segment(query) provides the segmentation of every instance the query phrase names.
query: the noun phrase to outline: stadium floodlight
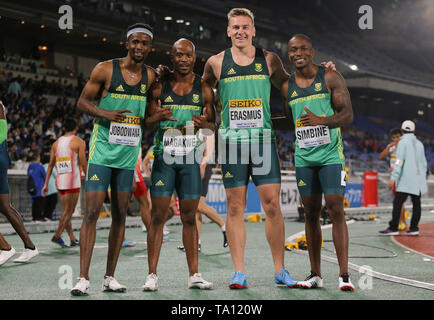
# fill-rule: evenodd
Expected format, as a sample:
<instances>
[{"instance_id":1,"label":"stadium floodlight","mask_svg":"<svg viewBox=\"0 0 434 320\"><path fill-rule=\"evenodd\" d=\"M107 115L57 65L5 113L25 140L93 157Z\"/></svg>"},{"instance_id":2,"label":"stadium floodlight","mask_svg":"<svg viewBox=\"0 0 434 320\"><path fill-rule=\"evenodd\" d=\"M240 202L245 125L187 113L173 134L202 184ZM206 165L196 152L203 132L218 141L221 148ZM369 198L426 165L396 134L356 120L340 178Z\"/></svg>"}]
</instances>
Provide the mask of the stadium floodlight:
<instances>
[{"instance_id":1,"label":"stadium floodlight","mask_svg":"<svg viewBox=\"0 0 434 320\"><path fill-rule=\"evenodd\" d=\"M351 70L356 71L358 71L359 70L357 65L351 65L349 66Z\"/></svg>"},{"instance_id":2,"label":"stadium floodlight","mask_svg":"<svg viewBox=\"0 0 434 320\"><path fill-rule=\"evenodd\" d=\"M165 16L164 19L166 21L168 21L172 20L172 17L170 16Z\"/></svg>"},{"instance_id":3,"label":"stadium floodlight","mask_svg":"<svg viewBox=\"0 0 434 320\"><path fill-rule=\"evenodd\" d=\"M184 23L184 20L182 19L178 19L177 18L176 23L180 24Z\"/></svg>"},{"instance_id":4,"label":"stadium floodlight","mask_svg":"<svg viewBox=\"0 0 434 320\"><path fill-rule=\"evenodd\" d=\"M186 26L189 26L190 24L189 20L188 22L187 20L185 23Z\"/></svg>"}]
</instances>

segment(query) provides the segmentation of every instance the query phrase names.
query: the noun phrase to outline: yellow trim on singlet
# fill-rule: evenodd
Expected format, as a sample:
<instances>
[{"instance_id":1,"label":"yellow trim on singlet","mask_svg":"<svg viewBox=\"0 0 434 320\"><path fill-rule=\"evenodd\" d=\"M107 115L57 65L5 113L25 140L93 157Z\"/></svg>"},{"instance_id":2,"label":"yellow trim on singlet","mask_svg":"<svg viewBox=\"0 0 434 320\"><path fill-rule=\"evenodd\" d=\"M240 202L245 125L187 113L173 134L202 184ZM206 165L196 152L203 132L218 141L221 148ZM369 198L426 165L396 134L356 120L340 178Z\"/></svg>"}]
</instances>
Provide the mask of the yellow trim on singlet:
<instances>
[{"instance_id":1,"label":"yellow trim on singlet","mask_svg":"<svg viewBox=\"0 0 434 320\"><path fill-rule=\"evenodd\" d=\"M97 120L94 126L93 139L92 139L90 148L89 153L89 160L92 160L96 143L98 133L99 123Z\"/></svg>"}]
</instances>

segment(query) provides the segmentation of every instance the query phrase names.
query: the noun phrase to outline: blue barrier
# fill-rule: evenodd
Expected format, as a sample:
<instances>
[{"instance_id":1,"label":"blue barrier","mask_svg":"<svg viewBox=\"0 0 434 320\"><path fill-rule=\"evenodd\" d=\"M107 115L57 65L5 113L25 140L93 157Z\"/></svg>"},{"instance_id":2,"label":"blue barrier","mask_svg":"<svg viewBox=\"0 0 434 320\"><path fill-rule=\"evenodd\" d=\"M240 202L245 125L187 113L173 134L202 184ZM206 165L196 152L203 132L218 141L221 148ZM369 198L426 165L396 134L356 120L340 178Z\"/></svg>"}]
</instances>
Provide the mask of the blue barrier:
<instances>
[{"instance_id":1,"label":"blue barrier","mask_svg":"<svg viewBox=\"0 0 434 320\"><path fill-rule=\"evenodd\" d=\"M347 182L345 194L344 198L349 202L351 208L357 207L361 207L362 205L362 197L361 184L348 184Z\"/></svg>"},{"instance_id":2,"label":"blue barrier","mask_svg":"<svg viewBox=\"0 0 434 320\"><path fill-rule=\"evenodd\" d=\"M224 186L222 182L218 181L209 181L208 192L206 199L206 204L212 207L220 214L227 214L226 195ZM247 195L247 200L245 213L258 213L262 211L258 193L256 188L253 182L250 182L248 186Z\"/></svg>"}]
</instances>

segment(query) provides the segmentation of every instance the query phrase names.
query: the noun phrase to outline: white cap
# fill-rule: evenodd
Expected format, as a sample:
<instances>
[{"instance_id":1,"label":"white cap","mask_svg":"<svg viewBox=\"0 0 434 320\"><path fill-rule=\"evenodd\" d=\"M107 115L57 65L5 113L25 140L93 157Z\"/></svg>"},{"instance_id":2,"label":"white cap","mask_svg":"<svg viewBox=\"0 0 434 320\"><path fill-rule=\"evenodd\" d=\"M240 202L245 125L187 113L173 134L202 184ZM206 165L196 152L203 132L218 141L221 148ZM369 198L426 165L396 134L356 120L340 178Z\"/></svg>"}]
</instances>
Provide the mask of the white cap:
<instances>
[{"instance_id":1,"label":"white cap","mask_svg":"<svg viewBox=\"0 0 434 320\"><path fill-rule=\"evenodd\" d=\"M407 120L402 123L401 129L408 132L414 132L415 130L415 124L414 122L410 120Z\"/></svg>"}]
</instances>

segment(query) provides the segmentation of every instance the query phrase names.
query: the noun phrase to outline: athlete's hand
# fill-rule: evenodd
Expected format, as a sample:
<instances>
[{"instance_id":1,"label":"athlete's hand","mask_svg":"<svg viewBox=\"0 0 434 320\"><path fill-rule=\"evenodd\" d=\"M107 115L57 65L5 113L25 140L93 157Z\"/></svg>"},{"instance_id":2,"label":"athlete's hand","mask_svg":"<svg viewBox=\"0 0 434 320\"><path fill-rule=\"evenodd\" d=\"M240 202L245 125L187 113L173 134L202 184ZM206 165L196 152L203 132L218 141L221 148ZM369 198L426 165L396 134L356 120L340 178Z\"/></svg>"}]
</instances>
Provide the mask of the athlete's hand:
<instances>
[{"instance_id":1,"label":"athlete's hand","mask_svg":"<svg viewBox=\"0 0 434 320\"><path fill-rule=\"evenodd\" d=\"M202 115L194 115L192 118L193 122L195 127L202 128L207 128L210 126L208 125L207 112L206 107L205 107Z\"/></svg>"},{"instance_id":2,"label":"athlete's hand","mask_svg":"<svg viewBox=\"0 0 434 320\"><path fill-rule=\"evenodd\" d=\"M48 189L47 185L44 185L41 191L42 198L43 197L47 196L46 195L47 189Z\"/></svg>"},{"instance_id":3,"label":"athlete's hand","mask_svg":"<svg viewBox=\"0 0 434 320\"><path fill-rule=\"evenodd\" d=\"M156 73L158 78L161 78L166 76L172 73L173 73L169 68L168 66L159 64L156 69Z\"/></svg>"},{"instance_id":4,"label":"athlete's hand","mask_svg":"<svg viewBox=\"0 0 434 320\"><path fill-rule=\"evenodd\" d=\"M205 161L201 163L200 168L201 178L204 179L205 175L205 171L207 164L207 162Z\"/></svg>"},{"instance_id":5,"label":"athlete's hand","mask_svg":"<svg viewBox=\"0 0 434 320\"><path fill-rule=\"evenodd\" d=\"M394 142L391 143L386 146L386 148L390 153L390 149L398 144Z\"/></svg>"},{"instance_id":6,"label":"athlete's hand","mask_svg":"<svg viewBox=\"0 0 434 320\"><path fill-rule=\"evenodd\" d=\"M303 114L300 118L301 124L304 126L312 126L323 125L324 123L323 124L324 117L321 117L317 116L310 111L305 105L304 108L305 112L306 110L306 114Z\"/></svg>"},{"instance_id":7,"label":"athlete's hand","mask_svg":"<svg viewBox=\"0 0 434 320\"><path fill-rule=\"evenodd\" d=\"M395 182L392 180L390 180L388 184L389 189L392 190L393 190L393 187Z\"/></svg>"},{"instance_id":8,"label":"athlete's hand","mask_svg":"<svg viewBox=\"0 0 434 320\"><path fill-rule=\"evenodd\" d=\"M159 107L157 113L156 112L157 121L174 121L178 122L179 120L170 117L174 116L173 115L173 113L170 107ZM160 103L161 105L161 102Z\"/></svg>"},{"instance_id":9,"label":"athlete's hand","mask_svg":"<svg viewBox=\"0 0 434 320\"><path fill-rule=\"evenodd\" d=\"M110 121L119 122L123 122L126 118L127 117L125 113L132 113L132 111L130 110L104 110L104 112L102 116Z\"/></svg>"},{"instance_id":10,"label":"athlete's hand","mask_svg":"<svg viewBox=\"0 0 434 320\"><path fill-rule=\"evenodd\" d=\"M336 71L336 67L334 63L331 61L327 61L329 62L323 62L320 64L326 68L326 71Z\"/></svg>"}]
</instances>

